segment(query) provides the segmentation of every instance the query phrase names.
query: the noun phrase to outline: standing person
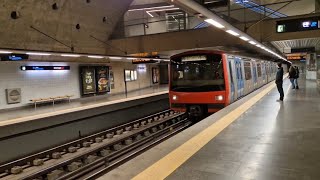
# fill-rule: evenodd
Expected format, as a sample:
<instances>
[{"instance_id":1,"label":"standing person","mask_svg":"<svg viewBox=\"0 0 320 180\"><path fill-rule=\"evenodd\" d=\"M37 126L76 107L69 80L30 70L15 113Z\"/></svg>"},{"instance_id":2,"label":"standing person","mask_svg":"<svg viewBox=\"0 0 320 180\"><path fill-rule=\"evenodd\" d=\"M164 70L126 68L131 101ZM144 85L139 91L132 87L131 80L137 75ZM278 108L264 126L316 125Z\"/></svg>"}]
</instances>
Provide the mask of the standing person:
<instances>
[{"instance_id":1,"label":"standing person","mask_svg":"<svg viewBox=\"0 0 320 180\"><path fill-rule=\"evenodd\" d=\"M298 89L299 89L298 83L299 73L299 68L296 66L294 66L296 73L296 75L294 79L295 88Z\"/></svg>"},{"instance_id":2,"label":"standing person","mask_svg":"<svg viewBox=\"0 0 320 180\"><path fill-rule=\"evenodd\" d=\"M289 78L292 85L292 89L295 89L296 88L295 81L294 83L296 76L296 69L292 66L290 66L289 71Z\"/></svg>"},{"instance_id":3,"label":"standing person","mask_svg":"<svg viewBox=\"0 0 320 180\"><path fill-rule=\"evenodd\" d=\"M277 86L277 88L280 94L280 99L276 101L283 101L284 97L283 86L283 72L282 63L278 63L278 69L276 74L276 78L275 82Z\"/></svg>"}]
</instances>

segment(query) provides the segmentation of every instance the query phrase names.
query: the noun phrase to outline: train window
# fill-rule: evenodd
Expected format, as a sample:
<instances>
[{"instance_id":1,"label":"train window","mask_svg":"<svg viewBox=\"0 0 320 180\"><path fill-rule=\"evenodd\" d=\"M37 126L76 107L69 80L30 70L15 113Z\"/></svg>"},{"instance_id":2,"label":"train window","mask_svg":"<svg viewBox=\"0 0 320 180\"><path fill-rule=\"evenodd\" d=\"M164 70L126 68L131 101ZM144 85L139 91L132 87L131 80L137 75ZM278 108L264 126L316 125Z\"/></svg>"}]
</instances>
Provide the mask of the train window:
<instances>
[{"instance_id":1,"label":"train window","mask_svg":"<svg viewBox=\"0 0 320 180\"><path fill-rule=\"evenodd\" d=\"M259 63L257 63L257 67L258 77L261 77L262 73L261 64Z\"/></svg>"},{"instance_id":2,"label":"train window","mask_svg":"<svg viewBox=\"0 0 320 180\"><path fill-rule=\"evenodd\" d=\"M245 79L247 80L251 80L252 79L251 68L251 63L249 62L244 62Z\"/></svg>"},{"instance_id":3,"label":"train window","mask_svg":"<svg viewBox=\"0 0 320 180\"><path fill-rule=\"evenodd\" d=\"M182 57L178 57L175 60L171 61L171 90L183 92L199 92L216 91L225 90L224 73L223 69L222 56L220 55L206 55L207 59L199 61L195 60L181 61Z\"/></svg>"}]
</instances>

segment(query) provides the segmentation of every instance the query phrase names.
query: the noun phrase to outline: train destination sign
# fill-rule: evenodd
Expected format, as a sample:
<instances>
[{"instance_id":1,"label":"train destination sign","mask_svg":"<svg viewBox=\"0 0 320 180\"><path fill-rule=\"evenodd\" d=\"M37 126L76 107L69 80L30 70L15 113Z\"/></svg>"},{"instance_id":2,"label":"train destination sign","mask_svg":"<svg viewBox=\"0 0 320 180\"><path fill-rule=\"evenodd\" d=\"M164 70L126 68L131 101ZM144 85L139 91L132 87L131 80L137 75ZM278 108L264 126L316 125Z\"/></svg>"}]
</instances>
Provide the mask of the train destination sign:
<instances>
[{"instance_id":1,"label":"train destination sign","mask_svg":"<svg viewBox=\"0 0 320 180\"><path fill-rule=\"evenodd\" d=\"M70 70L70 66L21 66L21 70L23 71L34 70Z\"/></svg>"},{"instance_id":2,"label":"train destination sign","mask_svg":"<svg viewBox=\"0 0 320 180\"><path fill-rule=\"evenodd\" d=\"M203 55L198 55L200 56L186 56L181 58L183 59L180 59L184 62L189 61L200 61L207 60L207 56Z\"/></svg>"},{"instance_id":3,"label":"train destination sign","mask_svg":"<svg viewBox=\"0 0 320 180\"><path fill-rule=\"evenodd\" d=\"M295 19L293 20L277 21L276 30L277 33L294 32L312 30L319 30L320 28L320 17L311 17L313 18Z\"/></svg>"}]
</instances>

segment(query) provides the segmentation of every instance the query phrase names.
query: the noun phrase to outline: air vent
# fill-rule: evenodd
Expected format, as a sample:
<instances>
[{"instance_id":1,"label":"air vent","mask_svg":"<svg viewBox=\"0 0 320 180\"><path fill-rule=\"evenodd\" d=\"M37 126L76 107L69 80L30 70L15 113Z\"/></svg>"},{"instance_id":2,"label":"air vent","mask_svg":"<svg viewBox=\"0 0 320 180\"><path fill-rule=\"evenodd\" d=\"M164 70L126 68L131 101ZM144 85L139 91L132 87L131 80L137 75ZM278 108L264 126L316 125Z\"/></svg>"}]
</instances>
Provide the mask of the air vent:
<instances>
[{"instance_id":1,"label":"air vent","mask_svg":"<svg viewBox=\"0 0 320 180\"><path fill-rule=\"evenodd\" d=\"M21 89L19 88L16 88L12 89L6 89L7 103L10 104L20 103L21 101Z\"/></svg>"}]
</instances>

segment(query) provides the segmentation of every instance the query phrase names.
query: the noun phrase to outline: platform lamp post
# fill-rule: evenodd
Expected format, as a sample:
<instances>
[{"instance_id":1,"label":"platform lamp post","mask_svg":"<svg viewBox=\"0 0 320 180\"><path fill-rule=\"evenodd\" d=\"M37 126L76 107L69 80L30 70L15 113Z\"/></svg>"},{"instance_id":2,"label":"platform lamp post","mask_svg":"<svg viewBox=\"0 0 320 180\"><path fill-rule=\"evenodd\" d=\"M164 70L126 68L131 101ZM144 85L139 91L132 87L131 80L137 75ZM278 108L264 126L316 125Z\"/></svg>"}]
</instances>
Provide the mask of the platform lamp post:
<instances>
[{"instance_id":1,"label":"platform lamp post","mask_svg":"<svg viewBox=\"0 0 320 180\"><path fill-rule=\"evenodd\" d=\"M125 90L125 94L127 99L127 92L128 94L127 89L127 85L126 74L126 70L124 70L124 78Z\"/></svg>"}]
</instances>

